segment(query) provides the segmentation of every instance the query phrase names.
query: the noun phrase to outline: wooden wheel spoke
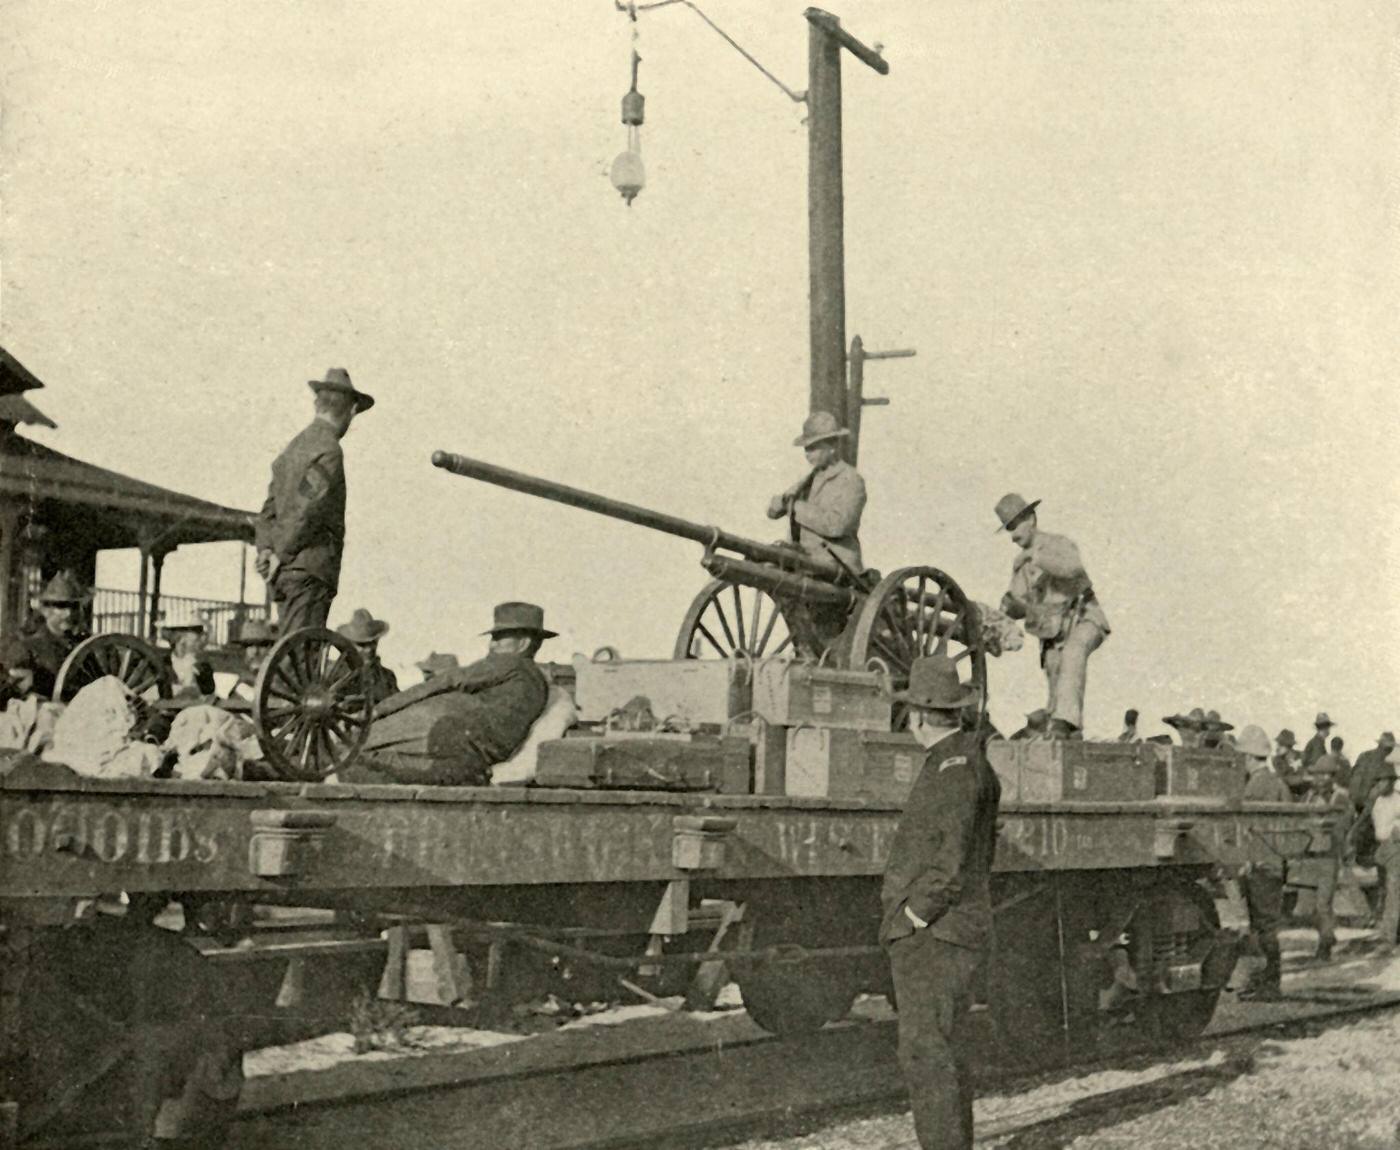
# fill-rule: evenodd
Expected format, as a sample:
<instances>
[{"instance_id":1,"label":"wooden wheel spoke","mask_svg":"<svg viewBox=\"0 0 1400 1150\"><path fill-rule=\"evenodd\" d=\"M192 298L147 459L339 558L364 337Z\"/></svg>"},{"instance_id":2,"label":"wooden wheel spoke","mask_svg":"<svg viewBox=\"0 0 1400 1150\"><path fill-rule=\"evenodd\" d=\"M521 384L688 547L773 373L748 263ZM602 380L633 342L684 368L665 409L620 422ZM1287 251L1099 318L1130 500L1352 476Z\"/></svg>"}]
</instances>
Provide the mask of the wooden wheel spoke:
<instances>
[{"instance_id":1,"label":"wooden wheel spoke","mask_svg":"<svg viewBox=\"0 0 1400 1150\"><path fill-rule=\"evenodd\" d=\"M736 625L735 629L738 639L735 650L746 650L745 641L746 628L742 603L741 588L736 584L732 588L736 619Z\"/></svg>"},{"instance_id":2,"label":"wooden wheel spoke","mask_svg":"<svg viewBox=\"0 0 1400 1150\"><path fill-rule=\"evenodd\" d=\"M697 622L696 626L696 630L702 637L706 639L715 650L722 657L728 657L729 651L722 647L716 638L702 622Z\"/></svg>"},{"instance_id":3,"label":"wooden wheel spoke","mask_svg":"<svg viewBox=\"0 0 1400 1150\"><path fill-rule=\"evenodd\" d=\"M789 634L783 638L782 642L774 649L773 655L775 657L793 644L792 636Z\"/></svg>"},{"instance_id":4,"label":"wooden wheel spoke","mask_svg":"<svg viewBox=\"0 0 1400 1150\"><path fill-rule=\"evenodd\" d=\"M739 647L734 638L733 633L722 603L717 595L712 604L717 615L722 629L729 646L722 654L727 655Z\"/></svg>"},{"instance_id":5,"label":"wooden wheel spoke","mask_svg":"<svg viewBox=\"0 0 1400 1150\"><path fill-rule=\"evenodd\" d=\"M277 693L276 683L280 682L290 693L282 696L289 699L298 700L305 684L293 675L295 669L290 658L278 662L273 666L270 687L273 692Z\"/></svg>"},{"instance_id":6,"label":"wooden wheel spoke","mask_svg":"<svg viewBox=\"0 0 1400 1150\"><path fill-rule=\"evenodd\" d=\"M927 589L927 576L921 573L918 582L918 613L916 635L916 649L922 654L925 650L926 603Z\"/></svg>"},{"instance_id":7,"label":"wooden wheel spoke","mask_svg":"<svg viewBox=\"0 0 1400 1150\"><path fill-rule=\"evenodd\" d=\"M123 682L130 682L129 676L134 652L129 648L123 649L119 657L117 675Z\"/></svg>"},{"instance_id":8,"label":"wooden wheel spoke","mask_svg":"<svg viewBox=\"0 0 1400 1150\"><path fill-rule=\"evenodd\" d=\"M324 688L333 693L338 692L340 687L354 678L358 669L348 658L341 658L328 669L324 682Z\"/></svg>"},{"instance_id":9,"label":"wooden wheel spoke","mask_svg":"<svg viewBox=\"0 0 1400 1150\"><path fill-rule=\"evenodd\" d=\"M882 616L889 629L889 634L893 643L908 653L910 649L907 628L907 615L901 621L894 604L887 598L881 605Z\"/></svg>"},{"instance_id":10,"label":"wooden wheel spoke","mask_svg":"<svg viewBox=\"0 0 1400 1150\"><path fill-rule=\"evenodd\" d=\"M946 586L940 584L932 615L932 619L924 648L925 653L930 653L941 627L942 614L947 592Z\"/></svg>"},{"instance_id":11,"label":"wooden wheel spoke","mask_svg":"<svg viewBox=\"0 0 1400 1150\"><path fill-rule=\"evenodd\" d=\"M754 608L747 643L747 650L752 654L757 654L757 641L763 610L765 595L761 592L756 592L754 599Z\"/></svg>"},{"instance_id":12,"label":"wooden wheel spoke","mask_svg":"<svg viewBox=\"0 0 1400 1150\"><path fill-rule=\"evenodd\" d=\"M774 630L776 624L782 616L780 611L775 603L765 629L753 648L753 655L758 656L762 655Z\"/></svg>"}]
</instances>

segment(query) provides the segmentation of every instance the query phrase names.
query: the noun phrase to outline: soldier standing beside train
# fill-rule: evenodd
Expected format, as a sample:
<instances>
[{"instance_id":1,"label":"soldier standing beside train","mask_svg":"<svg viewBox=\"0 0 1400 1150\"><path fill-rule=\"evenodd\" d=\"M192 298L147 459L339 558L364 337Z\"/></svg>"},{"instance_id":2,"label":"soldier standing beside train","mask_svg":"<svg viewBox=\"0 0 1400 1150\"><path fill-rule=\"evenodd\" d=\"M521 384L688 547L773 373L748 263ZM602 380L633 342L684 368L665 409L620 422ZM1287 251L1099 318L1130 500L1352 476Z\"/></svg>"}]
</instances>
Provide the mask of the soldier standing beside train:
<instances>
[{"instance_id":1,"label":"soldier standing beside train","mask_svg":"<svg viewBox=\"0 0 1400 1150\"><path fill-rule=\"evenodd\" d=\"M1081 734L1083 723L1083 707L1089 656L1111 632L1075 544L1067 537L1038 530L1036 510L1040 500L1029 502L1012 492L999 500L994 510L1020 551L1014 562L1010 588L1003 597L1000 609L1013 619L1024 619L1027 632L1041 639L1041 663L1048 681L1049 738L1070 738Z\"/></svg>"},{"instance_id":2,"label":"soldier standing beside train","mask_svg":"<svg viewBox=\"0 0 1400 1150\"><path fill-rule=\"evenodd\" d=\"M1248 910L1250 930L1266 963L1239 995L1240 999L1273 1000L1281 996L1281 954L1278 933L1281 922L1285 873L1283 857L1275 851L1264 860L1245 865L1239 878ZM1244 728L1238 740L1238 748L1245 756L1249 774L1242 797L1247 802L1288 803L1292 801L1292 792L1270 759L1270 742L1261 727L1251 725Z\"/></svg>"},{"instance_id":3,"label":"soldier standing beside train","mask_svg":"<svg viewBox=\"0 0 1400 1150\"><path fill-rule=\"evenodd\" d=\"M325 627L338 586L345 534L346 485L341 441L355 416L372 408L375 399L355 389L345 368L331 368L324 379L308 381L315 396L315 416L274 461L268 495L259 516L256 529L257 567L278 607L278 624L281 637L303 627Z\"/></svg>"},{"instance_id":4,"label":"soldier standing beside train","mask_svg":"<svg viewBox=\"0 0 1400 1150\"><path fill-rule=\"evenodd\" d=\"M883 917L879 936L889 955L898 1007L899 1060L910 1091L917 1138L923 1150L969 1150L974 1145L968 1024L975 973L987 955L992 923L989 877L994 854L1000 785L985 756L979 730L978 691L959 682L956 665L944 656L929 656L914 660L908 689L894 696L910 708L909 730L929 753L904 807L892 846L882 886Z\"/></svg>"}]
</instances>

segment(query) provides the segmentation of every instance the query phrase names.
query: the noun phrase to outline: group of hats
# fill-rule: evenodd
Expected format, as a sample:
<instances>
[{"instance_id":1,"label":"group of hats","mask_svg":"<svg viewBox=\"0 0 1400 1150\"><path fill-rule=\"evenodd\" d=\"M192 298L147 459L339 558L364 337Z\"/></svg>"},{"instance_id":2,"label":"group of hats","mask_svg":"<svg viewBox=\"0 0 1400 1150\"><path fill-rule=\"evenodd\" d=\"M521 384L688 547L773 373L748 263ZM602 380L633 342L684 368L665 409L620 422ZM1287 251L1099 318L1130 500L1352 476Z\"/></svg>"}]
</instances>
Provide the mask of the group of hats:
<instances>
[{"instance_id":1,"label":"group of hats","mask_svg":"<svg viewBox=\"0 0 1400 1150\"><path fill-rule=\"evenodd\" d=\"M1229 731L1235 729L1233 724L1224 721L1216 710L1205 711L1199 707L1195 707L1187 715L1177 714L1163 717L1162 722L1178 730Z\"/></svg>"}]
</instances>

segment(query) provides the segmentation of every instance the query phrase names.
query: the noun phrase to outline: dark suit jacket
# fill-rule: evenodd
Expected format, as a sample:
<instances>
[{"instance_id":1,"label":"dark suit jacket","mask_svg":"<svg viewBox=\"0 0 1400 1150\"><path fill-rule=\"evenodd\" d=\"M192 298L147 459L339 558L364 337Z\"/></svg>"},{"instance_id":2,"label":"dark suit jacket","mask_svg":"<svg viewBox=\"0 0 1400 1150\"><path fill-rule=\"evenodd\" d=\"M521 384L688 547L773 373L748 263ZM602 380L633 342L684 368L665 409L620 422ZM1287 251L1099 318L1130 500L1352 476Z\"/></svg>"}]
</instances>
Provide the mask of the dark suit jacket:
<instances>
[{"instance_id":1,"label":"dark suit jacket","mask_svg":"<svg viewBox=\"0 0 1400 1150\"><path fill-rule=\"evenodd\" d=\"M959 731L938 742L930 751L907 801L892 845L882 887L883 918L879 937L885 944L913 933L916 927L904 913L906 907L927 923L930 934L954 945L978 949L987 943L991 930L990 873L995 850L997 817L1001 787L974 732Z\"/></svg>"},{"instance_id":2,"label":"dark suit jacket","mask_svg":"<svg viewBox=\"0 0 1400 1150\"><path fill-rule=\"evenodd\" d=\"M11 640L0 656L0 663L13 670L30 670L33 675L33 693L48 699L52 699L57 674L68 654L83 640L89 637L86 632L79 632L71 636L61 637L56 635L40 622L37 626L30 627Z\"/></svg>"},{"instance_id":3,"label":"dark suit jacket","mask_svg":"<svg viewBox=\"0 0 1400 1150\"><path fill-rule=\"evenodd\" d=\"M272 549L286 571L301 571L337 589L345 536L346 485L342 450L334 429L318 418L296 436L273 463L268 494L258 519L256 537L258 549Z\"/></svg>"}]
</instances>

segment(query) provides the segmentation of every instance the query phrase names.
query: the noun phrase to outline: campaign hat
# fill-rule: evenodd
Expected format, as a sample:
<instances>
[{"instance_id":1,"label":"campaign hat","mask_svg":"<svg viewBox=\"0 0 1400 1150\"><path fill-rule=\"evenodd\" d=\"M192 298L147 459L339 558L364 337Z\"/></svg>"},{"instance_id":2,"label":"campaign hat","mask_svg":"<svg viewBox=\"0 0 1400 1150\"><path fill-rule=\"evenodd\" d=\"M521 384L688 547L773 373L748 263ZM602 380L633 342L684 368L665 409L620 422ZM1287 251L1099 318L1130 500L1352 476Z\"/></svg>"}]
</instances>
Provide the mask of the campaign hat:
<instances>
[{"instance_id":1,"label":"campaign hat","mask_svg":"<svg viewBox=\"0 0 1400 1150\"><path fill-rule=\"evenodd\" d=\"M1003 496L996 504L995 511L1001 522L1001 526L998 531L1011 529L1025 516L1035 511L1042 500L1027 501L1020 494L1012 492Z\"/></svg>"},{"instance_id":2,"label":"campaign hat","mask_svg":"<svg viewBox=\"0 0 1400 1150\"><path fill-rule=\"evenodd\" d=\"M840 426L834 415L825 411L813 411L804 422L801 433L793 442L794 446L805 447L829 439L849 437L849 430Z\"/></svg>"},{"instance_id":3,"label":"campaign hat","mask_svg":"<svg viewBox=\"0 0 1400 1150\"><path fill-rule=\"evenodd\" d=\"M362 413L374 406L375 400L368 394L360 391L353 386L347 369L337 367L328 369L323 379L311 380L307 384L315 394L327 391L348 396L354 400L356 413Z\"/></svg>"},{"instance_id":4,"label":"campaign hat","mask_svg":"<svg viewBox=\"0 0 1400 1150\"><path fill-rule=\"evenodd\" d=\"M524 602L507 602L496 605L493 612L493 625L485 634L495 636L502 633L517 632L531 633L543 638L556 637L558 633L543 627L544 617L543 608L535 604Z\"/></svg>"}]
</instances>

